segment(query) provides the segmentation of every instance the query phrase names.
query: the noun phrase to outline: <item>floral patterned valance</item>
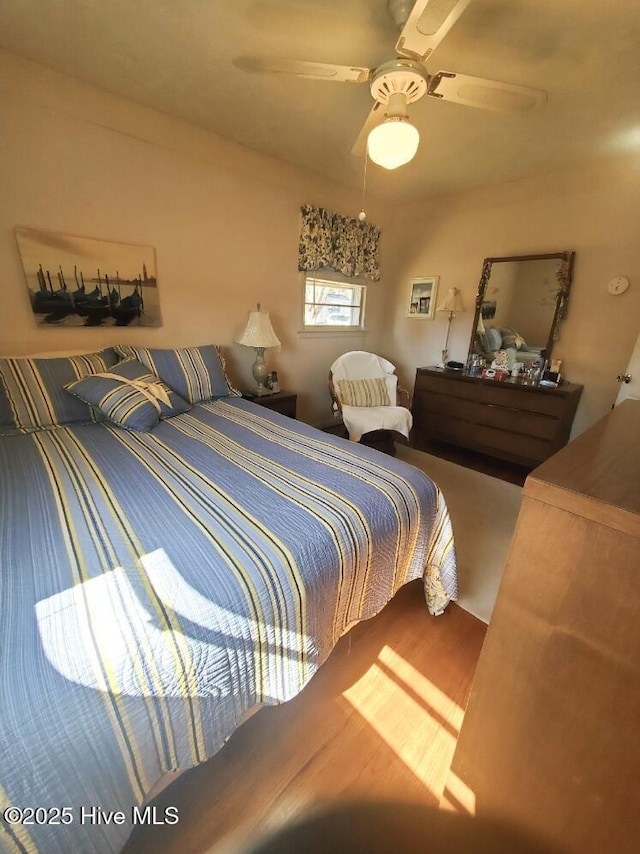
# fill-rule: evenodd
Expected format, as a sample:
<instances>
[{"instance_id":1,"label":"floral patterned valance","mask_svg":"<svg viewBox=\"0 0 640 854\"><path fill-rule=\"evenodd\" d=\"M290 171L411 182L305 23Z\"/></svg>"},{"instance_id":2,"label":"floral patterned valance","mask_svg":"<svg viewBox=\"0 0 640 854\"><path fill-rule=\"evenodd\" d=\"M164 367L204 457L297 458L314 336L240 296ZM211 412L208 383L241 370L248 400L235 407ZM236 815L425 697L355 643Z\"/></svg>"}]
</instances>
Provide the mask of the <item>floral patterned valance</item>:
<instances>
[{"instance_id":1,"label":"floral patterned valance","mask_svg":"<svg viewBox=\"0 0 640 854\"><path fill-rule=\"evenodd\" d=\"M380 279L379 249L380 229L374 225L305 204L301 209L302 217L299 246L298 271L308 271L329 267L350 278L363 277L376 281Z\"/></svg>"}]
</instances>

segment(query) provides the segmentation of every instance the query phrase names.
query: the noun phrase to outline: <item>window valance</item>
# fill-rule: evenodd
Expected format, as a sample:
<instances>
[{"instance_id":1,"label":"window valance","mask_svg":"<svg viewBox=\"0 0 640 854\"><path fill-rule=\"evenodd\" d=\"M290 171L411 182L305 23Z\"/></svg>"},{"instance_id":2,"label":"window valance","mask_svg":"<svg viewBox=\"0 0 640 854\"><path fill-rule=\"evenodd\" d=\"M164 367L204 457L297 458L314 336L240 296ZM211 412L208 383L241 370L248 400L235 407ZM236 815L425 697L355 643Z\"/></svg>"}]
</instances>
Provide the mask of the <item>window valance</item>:
<instances>
[{"instance_id":1,"label":"window valance","mask_svg":"<svg viewBox=\"0 0 640 854\"><path fill-rule=\"evenodd\" d=\"M325 209L304 204L301 208L302 219L299 244L298 271L308 271L329 267L350 278L362 277L375 281L380 280L379 247L380 229L372 224L343 216Z\"/></svg>"}]
</instances>

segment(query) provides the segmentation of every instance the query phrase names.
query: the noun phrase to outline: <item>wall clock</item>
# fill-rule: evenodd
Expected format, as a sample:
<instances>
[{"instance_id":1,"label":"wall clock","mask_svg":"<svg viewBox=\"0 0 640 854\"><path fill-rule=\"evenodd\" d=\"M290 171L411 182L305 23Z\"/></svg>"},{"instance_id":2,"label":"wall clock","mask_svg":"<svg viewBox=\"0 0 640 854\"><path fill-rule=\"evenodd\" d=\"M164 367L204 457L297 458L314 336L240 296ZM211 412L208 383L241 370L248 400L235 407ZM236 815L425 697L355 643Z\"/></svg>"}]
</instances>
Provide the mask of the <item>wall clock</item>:
<instances>
[{"instance_id":1,"label":"wall clock","mask_svg":"<svg viewBox=\"0 0 640 854\"><path fill-rule=\"evenodd\" d=\"M610 280L607 286L608 294L615 295L619 295L625 292L628 288L630 283L628 277L624 276L619 276Z\"/></svg>"}]
</instances>

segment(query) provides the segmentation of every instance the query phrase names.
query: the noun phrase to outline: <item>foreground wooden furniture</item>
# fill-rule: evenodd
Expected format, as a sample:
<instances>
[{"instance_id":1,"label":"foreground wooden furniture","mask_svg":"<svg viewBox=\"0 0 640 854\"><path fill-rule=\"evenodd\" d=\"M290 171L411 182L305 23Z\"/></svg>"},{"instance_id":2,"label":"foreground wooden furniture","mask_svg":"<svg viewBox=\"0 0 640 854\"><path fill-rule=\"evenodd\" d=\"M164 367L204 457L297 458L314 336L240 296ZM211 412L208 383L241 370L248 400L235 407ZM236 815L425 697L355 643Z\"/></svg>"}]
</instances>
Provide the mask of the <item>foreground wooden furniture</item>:
<instances>
[{"instance_id":1,"label":"foreground wooden furniture","mask_svg":"<svg viewBox=\"0 0 640 854\"><path fill-rule=\"evenodd\" d=\"M413 442L416 447L424 447L430 439L436 439L532 468L550 457L568 442L571 427L582 390L582 385L566 383L554 389L525 385L519 380L509 379L502 381L490 380L436 367L417 368L412 410L414 418Z\"/></svg>"},{"instance_id":2,"label":"foreground wooden furniture","mask_svg":"<svg viewBox=\"0 0 640 854\"><path fill-rule=\"evenodd\" d=\"M640 572L640 401L627 401L530 475L525 483L523 502L500 590L481 656L444 796L449 804L482 816L496 816L540 837L551 850L563 852L636 852L640 838L640 789L636 780L640 766L640 599L638 589Z\"/></svg>"}]
</instances>

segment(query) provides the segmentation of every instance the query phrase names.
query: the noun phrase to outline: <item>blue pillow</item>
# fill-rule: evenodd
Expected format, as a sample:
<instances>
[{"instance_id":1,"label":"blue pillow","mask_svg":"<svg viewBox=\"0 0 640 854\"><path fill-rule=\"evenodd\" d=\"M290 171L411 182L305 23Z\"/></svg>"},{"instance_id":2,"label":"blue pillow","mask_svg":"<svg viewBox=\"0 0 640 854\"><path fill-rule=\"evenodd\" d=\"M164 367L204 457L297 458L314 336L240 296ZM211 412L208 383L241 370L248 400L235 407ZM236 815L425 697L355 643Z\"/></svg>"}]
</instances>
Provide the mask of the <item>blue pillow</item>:
<instances>
[{"instance_id":1,"label":"blue pillow","mask_svg":"<svg viewBox=\"0 0 640 854\"><path fill-rule=\"evenodd\" d=\"M496 351L502 349L502 335L499 329L492 327L486 327L485 331L487 338L490 351Z\"/></svg>"},{"instance_id":2,"label":"blue pillow","mask_svg":"<svg viewBox=\"0 0 640 854\"><path fill-rule=\"evenodd\" d=\"M217 398L240 393L231 387L226 376L223 358L215 345L177 349L151 349L119 344L115 349L124 358L136 358L185 400L192 404L196 404Z\"/></svg>"},{"instance_id":3,"label":"blue pillow","mask_svg":"<svg viewBox=\"0 0 640 854\"><path fill-rule=\"evenodd\" d=\"M189 411L191 407L156 376L150 373L144 365L135 359L129 359L119 364L109 372L85 377L66 386L68 391L85 402L95 407L111 422L130 430L144 432L151 430L158 422L160 418L166 418Z\"/></svg>"},{"instance_id":4,"label":"blue pillow","mask_svg":"<svg viewBox=\"0 0 640 854\"><path fill-rule=\"evenodd\" d=\"M99 414L87 408L85 404L67 394L65 385L85 376L108 370L118 362L118 357L111 347L103 351L70 357L36 358L0 358L0 433L15 432L28 432L71 423L85 423L102 419Z\"/></svg>"}]
</instances>

